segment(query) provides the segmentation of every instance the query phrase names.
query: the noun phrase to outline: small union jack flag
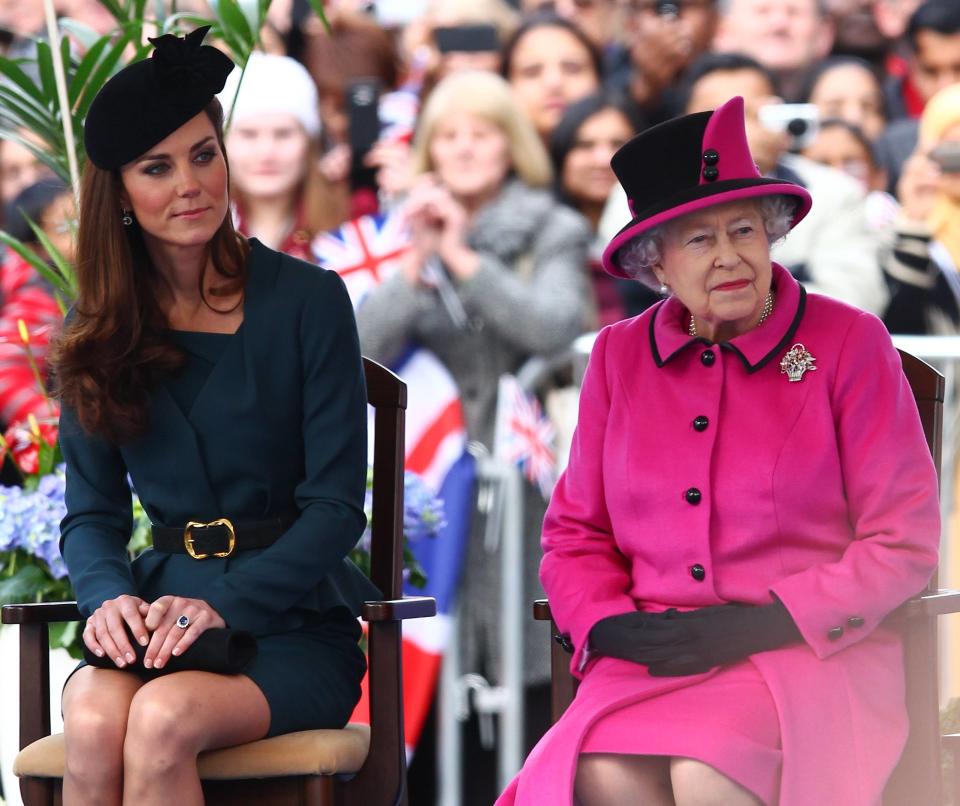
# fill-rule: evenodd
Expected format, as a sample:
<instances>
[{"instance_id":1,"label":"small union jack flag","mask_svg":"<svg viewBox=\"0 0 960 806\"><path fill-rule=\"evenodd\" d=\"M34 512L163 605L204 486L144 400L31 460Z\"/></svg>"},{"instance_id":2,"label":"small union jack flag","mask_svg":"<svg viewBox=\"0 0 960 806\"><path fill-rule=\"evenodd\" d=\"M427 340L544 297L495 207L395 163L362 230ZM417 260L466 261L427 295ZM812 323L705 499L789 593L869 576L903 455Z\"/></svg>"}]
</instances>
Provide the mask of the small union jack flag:
<instances>
[{"instance_id":1,"label":"small union jack flag","mask_svg":"<svg viewBox=\"0 0 960 806\"><path fill-rule=\"evenodd\" d=\"M364 296L371 290L393 274L399 267L399 259L410 247L410 234L401 214L397 212L363 216L347 222L337 229L318 234L311 245L317 263L324 268L336 271L343 279L355 307L360 304Z\"/></svg>"},{"instance_id":2,"label":"small union jack flag","mask_svg":"<svg viewBox=\"0 0 960 806\"><path fill-rule=\"evenodd\" d=\"M557 465L554 444L556 436L554 427L543 411L538 400L523 389L516 377L504 374L499 381L494 455L503 461L517 464L528 480L537 485L545 498L549 497L556 481Z\"/></svg>"}]
</instances>

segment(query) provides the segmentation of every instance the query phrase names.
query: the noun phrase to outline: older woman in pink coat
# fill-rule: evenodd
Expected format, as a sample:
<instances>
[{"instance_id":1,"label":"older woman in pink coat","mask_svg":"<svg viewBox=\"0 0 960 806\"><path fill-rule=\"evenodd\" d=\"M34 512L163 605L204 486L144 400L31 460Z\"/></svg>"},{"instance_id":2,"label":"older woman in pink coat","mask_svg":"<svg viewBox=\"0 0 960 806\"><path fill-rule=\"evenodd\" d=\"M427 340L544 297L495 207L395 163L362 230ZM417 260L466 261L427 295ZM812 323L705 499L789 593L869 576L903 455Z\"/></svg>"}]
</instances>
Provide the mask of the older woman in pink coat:
<instances>
[{"instance_id":1,"label":"older woman in pink coat","mask_svg":"<svg viewBox=\"0 0 960 806\"><path fill-rule=\"evenodd\" d=\"M534 750L499 804L679 804L877 805L908 732L900 641L882 621L894 608L922 588L936 565L939 528L937 481L913 399L890 339L878 318L847 305L805 291L786 270L770 261L769 244L798 222L811 206L803 187L760 177L747 148L741 98L716 110L669 121L634 137L612 160L636 216L607 247L603 263L612 274L656 282L668 298L637 317L601 331L585 377L569 466L554 493L544 524L541 574L557 624L568 636L581 685L572 705Z\"/></svg>"}]
</instances>

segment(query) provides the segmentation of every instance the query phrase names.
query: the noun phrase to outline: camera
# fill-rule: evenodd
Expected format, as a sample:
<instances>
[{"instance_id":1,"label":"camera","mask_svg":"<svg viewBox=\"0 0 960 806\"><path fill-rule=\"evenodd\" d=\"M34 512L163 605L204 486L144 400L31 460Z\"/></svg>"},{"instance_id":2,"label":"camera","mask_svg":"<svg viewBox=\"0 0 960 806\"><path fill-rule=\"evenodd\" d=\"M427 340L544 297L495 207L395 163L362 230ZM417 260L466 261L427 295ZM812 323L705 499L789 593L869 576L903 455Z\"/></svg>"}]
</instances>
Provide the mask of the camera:
<instances>
[{"instance_id":1,"label":"camera","mask_svg":"<svg viewBox=\"0 0 960 806\"><path fill-rule=\"evenodd\" d=\"M816 106L812 104L789 104L777 103L763 106L759 110L758 117L761 125L772 131L787 133L790 137L789 150L794 151L799 151L811 143L817 135L819 127L819 116Z\"/></svg>"},{"instance_id":2,"label":"camera","mask_svg":"<svg viewBox=\"0 0 960 806\"><path fill-rule=\"evenodd\" d=\"M929 156L940 168L945 173L960 173L960 141L945 141L940 143L931 150Z\"/></svg>"}]
</instances>

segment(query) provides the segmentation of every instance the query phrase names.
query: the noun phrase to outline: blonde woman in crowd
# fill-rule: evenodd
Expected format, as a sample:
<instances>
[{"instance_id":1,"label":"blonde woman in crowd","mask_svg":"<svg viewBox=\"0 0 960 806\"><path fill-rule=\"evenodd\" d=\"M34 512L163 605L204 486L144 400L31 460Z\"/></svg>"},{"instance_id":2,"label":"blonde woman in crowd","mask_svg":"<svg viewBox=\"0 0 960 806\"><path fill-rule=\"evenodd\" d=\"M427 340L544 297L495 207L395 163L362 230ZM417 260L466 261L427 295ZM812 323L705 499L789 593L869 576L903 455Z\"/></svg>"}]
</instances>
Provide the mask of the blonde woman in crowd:
<instances>
[{"instance_id":1,"label":"blonde woman in crowd","mask_svg":"<svg viewBox=\"0 0 960 806\"><path fill-rule=\"evenodd\" d=\"M469 438L492 449L498 377L515 372L530 358L564 349L582 330L583 300L590 294L584 269L590 234L585 220L556 202L550 192L551 170L545 148L502 77L486 72L461 72L444 79L433 91L423 111L412 152L417 179L404 204L414 243L400 271L369 294L357 313L362 353L386 364L396 359L411 342L429 349L444 363L459 387ZM492 683L500 679L499 557L485 548L482 531L474 524L468 549L461 598L466 603L460 625L464 670L485 670ZM535 575L540 554L537 537L545 505L538 491L529 488L525 503L524 602L540 590ZM531 635L524 643L526 683L540 682L545 693L549 666L545 645ZM540 713L538 722L527 718L533 740L545 726L546 713Z\"/></svg>"}]
</instances>

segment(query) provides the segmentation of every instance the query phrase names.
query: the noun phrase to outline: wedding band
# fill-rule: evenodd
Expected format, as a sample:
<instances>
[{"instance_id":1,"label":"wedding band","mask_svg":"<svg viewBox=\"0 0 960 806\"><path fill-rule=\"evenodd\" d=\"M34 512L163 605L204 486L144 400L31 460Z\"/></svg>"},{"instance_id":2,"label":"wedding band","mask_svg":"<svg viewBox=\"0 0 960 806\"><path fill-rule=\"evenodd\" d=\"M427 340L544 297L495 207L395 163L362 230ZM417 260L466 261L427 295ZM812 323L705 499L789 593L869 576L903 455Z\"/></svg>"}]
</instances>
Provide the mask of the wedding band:
<instances>
[{"instance_id":1,"label":"wedding band","mask_svg":"<svg viewBox=\"0 0 960 806\"><path fill-rule=\"evenodd\" d=\"M185 615L181 615L176 622L176 626L180 628L185 630L189 626L190 622L189 617Z\"/></svg>"}]
</instances>

